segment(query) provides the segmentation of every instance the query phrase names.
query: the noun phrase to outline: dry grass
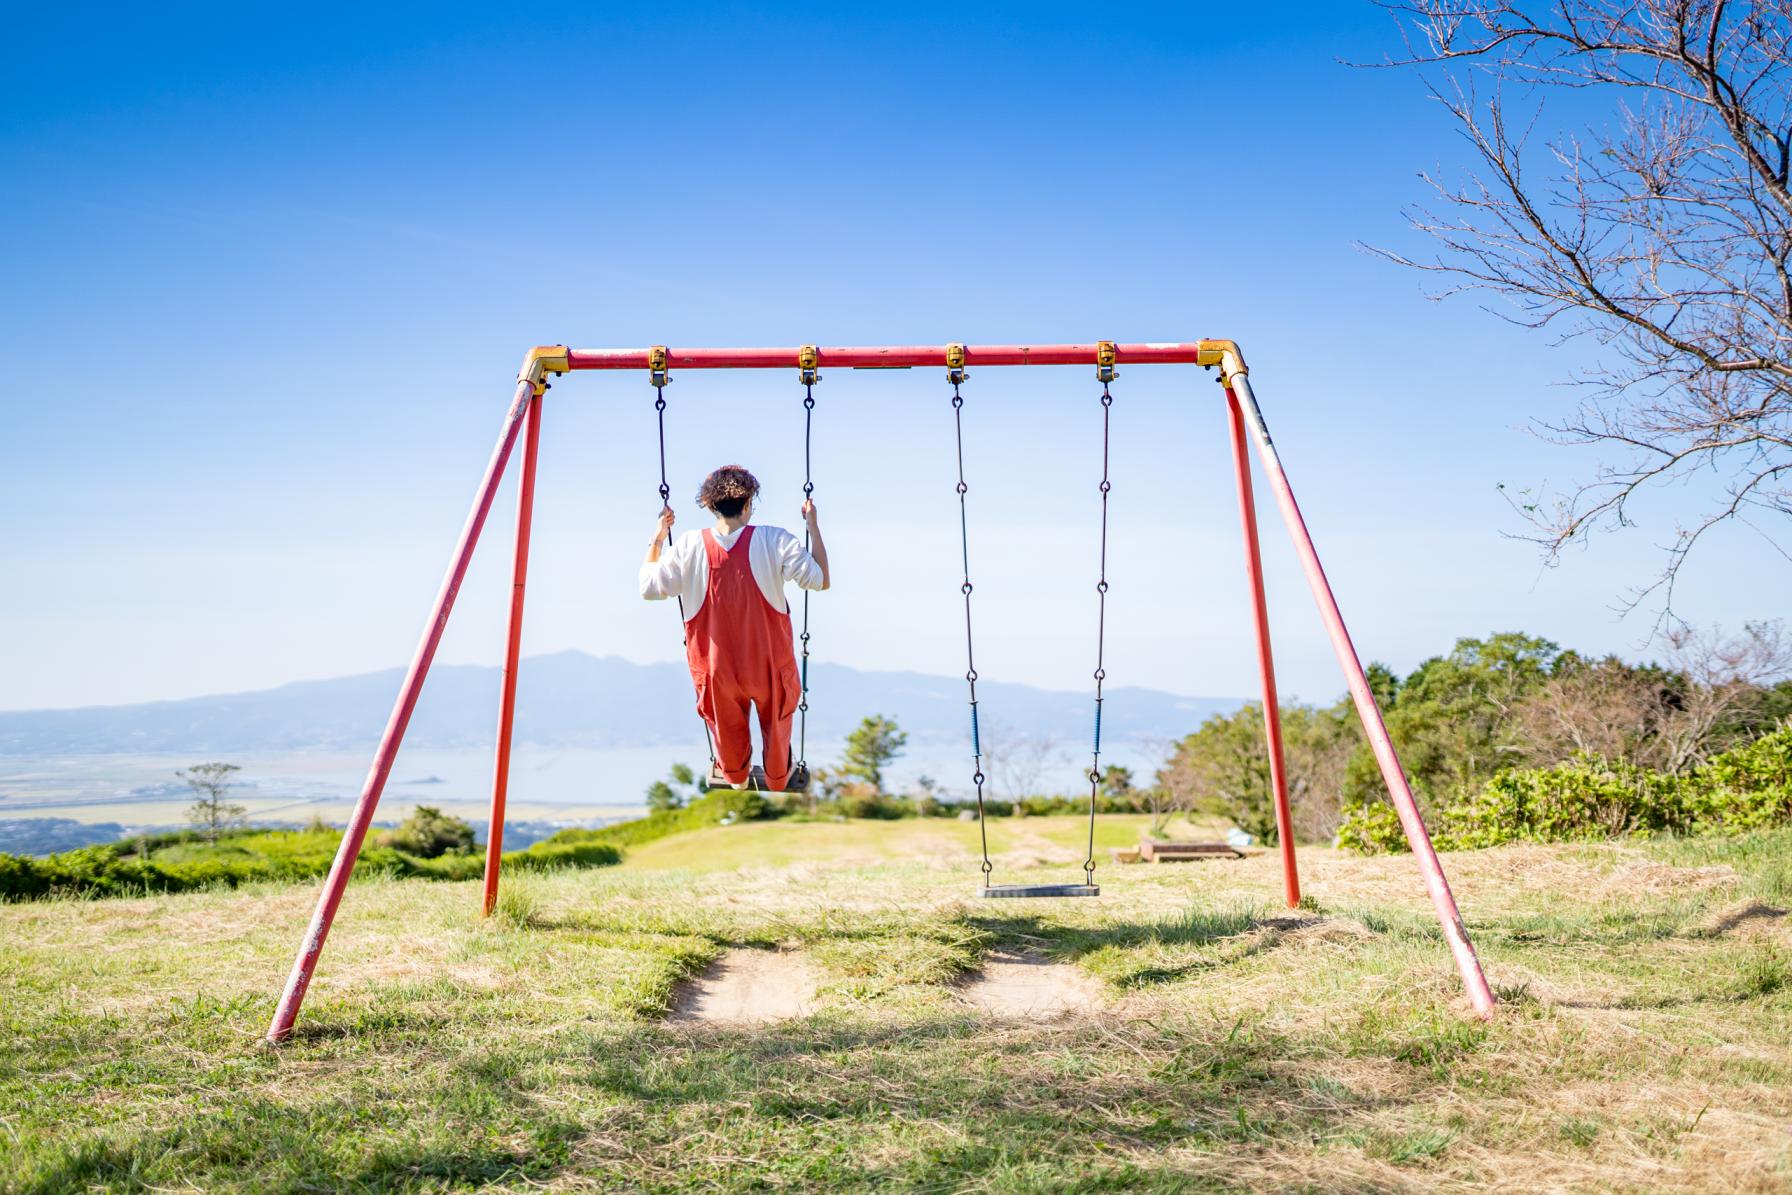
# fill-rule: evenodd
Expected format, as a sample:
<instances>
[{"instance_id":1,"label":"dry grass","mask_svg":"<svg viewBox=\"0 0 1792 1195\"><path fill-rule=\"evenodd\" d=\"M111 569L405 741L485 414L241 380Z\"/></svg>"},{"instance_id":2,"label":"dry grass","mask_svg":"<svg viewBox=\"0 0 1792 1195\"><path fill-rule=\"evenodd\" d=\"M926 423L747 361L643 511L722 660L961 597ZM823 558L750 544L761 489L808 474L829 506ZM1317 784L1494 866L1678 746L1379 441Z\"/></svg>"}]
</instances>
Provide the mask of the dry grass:
<instances>
[{"instance_id":1,"label":"dry grass","mask_svg":"<svg viewBox=\"0 0 1792 1195\"><path fill-rule=\"evenodd\" d=\"M666 1190L829 1189L1786 1190L1792 1179L1792 922L1787 878L1792 834L1718 843L1507 849L1446 857L1455 889L1504 1007L1491 1024L1470 1020L1410 860L1303 853L1309 909L1281 910L1275 859L1103 870L1100 901L977 902L965 857L907 859L894 841L764 868L577 872L528 878L493 922L476 917L477 885L368 881L350 891L294 1043L275 1053L256 1046L315 890L283 887L128 900L0 906L0 1190L457 1188ZM730 949L799 950L817 986L811 1016L752 1028L662 1025L678 984ZM957 983L993 953L1048 957L1106 990L1088 1015L1038 1020L978 1017L959 999ZM1066 827L1041 818L1024 847L1052 864L1014 879L1045 878L1072 862ZM869 837L898 831L866 822L844 828Z\"/></svg>"}]
</instances>

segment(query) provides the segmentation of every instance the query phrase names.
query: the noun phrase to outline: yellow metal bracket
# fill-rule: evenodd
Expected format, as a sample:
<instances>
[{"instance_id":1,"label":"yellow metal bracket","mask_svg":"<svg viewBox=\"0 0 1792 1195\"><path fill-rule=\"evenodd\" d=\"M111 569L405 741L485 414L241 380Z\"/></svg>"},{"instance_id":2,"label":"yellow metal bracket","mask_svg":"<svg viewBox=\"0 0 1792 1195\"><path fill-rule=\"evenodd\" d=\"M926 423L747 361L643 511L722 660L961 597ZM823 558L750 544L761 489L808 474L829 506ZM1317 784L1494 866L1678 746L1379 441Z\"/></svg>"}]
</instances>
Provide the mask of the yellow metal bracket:
<instances>
[{"instance_id":1,"label":"yellow metal bracket","mask_svg":"<svg viewBox=\"0 0 1792 1195\"><path fill-rule=\"evenodd\" d=\"M818 369L819 354L818 347L814 345L805 345L799 350L798 359L800 382L806 386L811 386L820 380Z\"/></svg>"},{"instance_id":2,"label":"yellow metal bracket","mask_svg":"<svg viewBox=\"0 0 1792 1195\"><path fill-rule=\"evenodd\" d=\"M1115 365L1117 354L1117 348L1115 342L1103 340L1098 342L1097 350L1098 372L1098 379L1104 386L1114 380L1118 374Z\"/></svg>"},{"instance_id":3,"label":"yellow metal bracket","mask_svg":"<svg viewBox=\"0 0 1792 1195\"><path fill-rule=\"evenodd\" d=\"M948 380L954 387L964 382L968 376L965 367L966 355L965 344L953 343L947 346L946 361L948 372Z\"/></svg>"},{"instance_id":4,"label":"yellow metal bracket","mask_svg":"<svg viewBox=\"0 0 1792 1195\"><path fill-rule=\"evenodd\" d=\"M1237 375L1248 375L1248 368L1236 341L1220 339L1203 339L1197 342L1198 351L1197 364L1205 367L1218 365L1221 370L1220 382L1229 384L1231 378Z\"/></svg>"},{"instance_id":5,"label":"yellow metal bracket","mask_svg":"<svg viewBox=\"0 0 1792 1195\"><path fill-rule=\"evenodd\" d=\"M661 389L670 382L669 371L669 352L665 346L654 346L649 349L650 382L657 389Z\"/></svg>"},{"instance_id":6,"label":"yellow metal bracket","mask_svg":"<svg viewBox=\"0 0 1792 1195\"><path fill-rule=\"evenodd\" d=\"M561 375L569 371L569 350L565 345L553 346L535 346L528 351L518 376L518 382L527 382L533 386L535 395L539 397L547 387L546 376L550 374Z\"/></svg>"}]
</instances>

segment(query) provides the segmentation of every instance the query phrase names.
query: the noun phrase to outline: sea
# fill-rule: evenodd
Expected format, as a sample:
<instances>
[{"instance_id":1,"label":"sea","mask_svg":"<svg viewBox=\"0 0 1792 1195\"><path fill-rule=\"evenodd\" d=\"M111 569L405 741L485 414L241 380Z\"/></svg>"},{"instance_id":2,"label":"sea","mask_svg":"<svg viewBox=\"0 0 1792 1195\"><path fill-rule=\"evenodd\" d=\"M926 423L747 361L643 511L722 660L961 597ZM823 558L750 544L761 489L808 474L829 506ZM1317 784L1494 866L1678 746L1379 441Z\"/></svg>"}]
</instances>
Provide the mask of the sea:
<instances>
[{"instance_id":1,"label":"sea","mask_svg":"<svg viewBox=\"0 0 1792 1195\"><path fill-rule=\"evenodd\" d=\"M45 756L0 755L0 853L37 855L187 825L192 793L176 772L207 760L183 755L148 753ZM505 846L522 846L567 826L595 827L643 815L645 790L681 762L701 773L708 760L701 740L686 749L669 746L598 748L518 744L513 752L506 816ZM293 750L228 757L241 768L229 799L243 806L248 823L298 827L317 819L334 826L346 823L367 775L371 754ZM483 841L489 817L493 764L491 748L418 748L400 751L376 814L376 824L396 824L418 805L429 805L470 821ZM888 770L887 788L898 793L917 787L925 775L948 800L970 797L972 762L958 743L916 744ZM1088 765L1065 752L1042 773L1044 791L1077 792ZM809 759L824 764L840 757L842 743L810 743ZM1150 772L1151 760L1131 759L1125 749L1103 759Z\"/></svg>"}]
</instances>

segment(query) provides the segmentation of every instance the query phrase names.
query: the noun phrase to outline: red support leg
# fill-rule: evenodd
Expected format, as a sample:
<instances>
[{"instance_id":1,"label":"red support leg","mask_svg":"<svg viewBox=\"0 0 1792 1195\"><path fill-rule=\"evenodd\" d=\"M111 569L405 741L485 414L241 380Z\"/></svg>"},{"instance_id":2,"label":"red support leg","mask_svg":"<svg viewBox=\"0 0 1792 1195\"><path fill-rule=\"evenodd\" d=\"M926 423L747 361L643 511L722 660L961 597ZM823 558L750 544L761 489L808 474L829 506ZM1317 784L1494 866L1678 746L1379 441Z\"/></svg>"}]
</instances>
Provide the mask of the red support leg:
<instances>
[{"instance_id":1,"label":"red support leg","mask_svg":"<svg viewBox=\"0 0 1792 1195\"><path fill-rule=\"evenodd\" d=\"M282 994L266 1039L273 1044L284 1041L290 1034L330 928L357 859L454 602L534 392L533 384L525 379L519 383L474 502L380 743Z\"/></svg>"},{"instance_id":2,"label":"red support leg","mask_svg":"<svg viewBox=\"0 0 1792 1195\"><path fill-rule=\"evenodd\" d=\"M542 397L538 392L529 403L518 497L512 588L508 624L489 823L482 910L487 917L494 909L498 891L513 728L519 653L523 616L542 405Z\"/></svg>"},{"instance_id":3,"label":"red support leg","mask_svg":"<svg viewBox=\"0 0 1792 1195\"><path fill-rule=\"evenodd\" d=\"M1234 392L1227 388L1228 412L1248 578L1252 593L1255 632L1263 701L1263 714L1277 829L1282 861L1286 904L1291 909L1299 906L1301 895L1289 798L1279 704L1263 578L1254 498L1243 415Z\"/></svg>"},{"instance_id":4,"label":"red support leg","mask_svg":"<svg viewBox=\"0 0 1792 1195\"><path fill-rule=\"evenodd\" d=\"M1481 1016L1491 1015L1496 1003L1462 921L1458 909L1354 647L1246 375L1240 368L1225 380L1243 407L1260 457L1330 637L1360 719L1456 963L1472 1007Z\"/></svg>"}]
</instances>

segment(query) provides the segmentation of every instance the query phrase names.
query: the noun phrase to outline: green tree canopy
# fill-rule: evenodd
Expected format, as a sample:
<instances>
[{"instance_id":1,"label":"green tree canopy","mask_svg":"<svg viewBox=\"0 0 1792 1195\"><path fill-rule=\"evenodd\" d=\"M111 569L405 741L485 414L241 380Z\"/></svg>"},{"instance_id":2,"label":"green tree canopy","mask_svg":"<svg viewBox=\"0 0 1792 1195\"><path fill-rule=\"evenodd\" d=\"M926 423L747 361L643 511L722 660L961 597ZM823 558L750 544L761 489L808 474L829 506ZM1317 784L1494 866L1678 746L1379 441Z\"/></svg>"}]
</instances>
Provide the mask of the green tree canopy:
<instances>
[{"instance_id":1,"label":"green tree canopy","mask_svg":"<svg viewBox=\"0 0 1792 1195\"><path fill-rule=\"evenodd\" d=\"M904 752L908 736L895 721L880 714L874 714L863 719L858 727L848 735L840 772L859 779L882 791L884 769Z\"/></svg>"}]
</instances>

